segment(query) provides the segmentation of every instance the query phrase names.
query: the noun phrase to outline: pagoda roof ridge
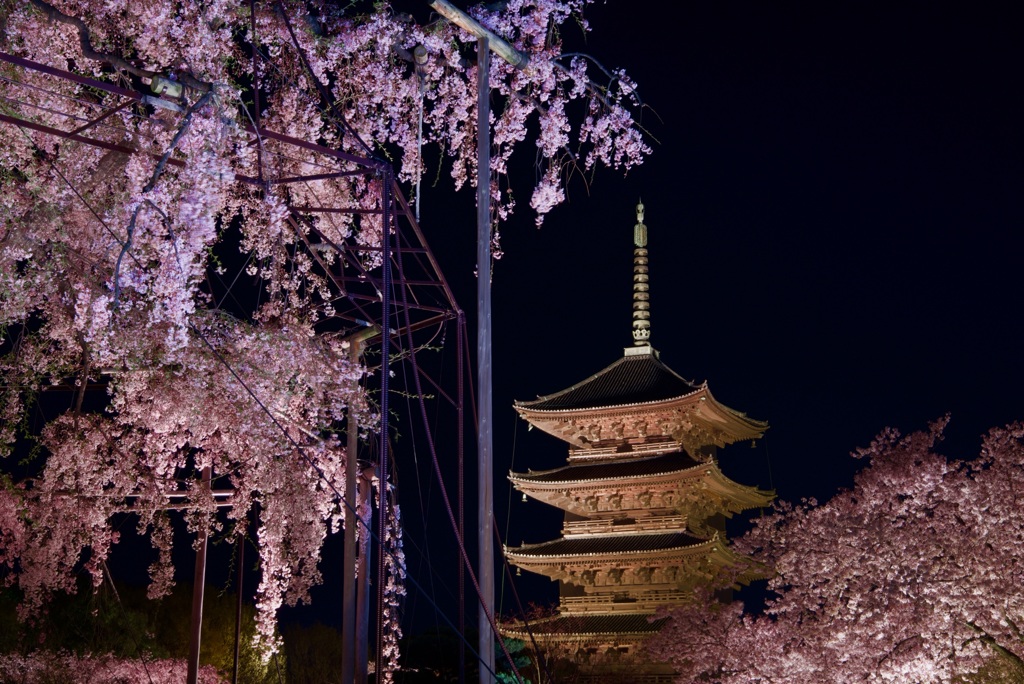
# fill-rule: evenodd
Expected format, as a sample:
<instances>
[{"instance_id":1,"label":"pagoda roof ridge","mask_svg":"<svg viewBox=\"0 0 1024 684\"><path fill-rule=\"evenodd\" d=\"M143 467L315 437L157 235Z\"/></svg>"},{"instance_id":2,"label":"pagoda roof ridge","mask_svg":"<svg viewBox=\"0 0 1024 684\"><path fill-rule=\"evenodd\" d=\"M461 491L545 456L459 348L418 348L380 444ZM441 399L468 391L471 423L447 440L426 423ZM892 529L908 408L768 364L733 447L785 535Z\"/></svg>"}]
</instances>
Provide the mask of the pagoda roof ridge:
<instances>
[{"instance_id":1,"label":"pagoda roof ridge","mask_svg":"<svg viewBox=\"0 0 1024 684\"><path fill-rule=\"evenodd\" d=\"M643 353L638 353L636 348L630 349L621 357L600 371L563 390L531 400L518 401L514 402L515 408L535 411L560 411L582 409L591 409L657 402L685 397L707 388L707 382L698 383L685 379L661 361L660 356L652 347L646 347Z\"/></svg>"}]
</instances>

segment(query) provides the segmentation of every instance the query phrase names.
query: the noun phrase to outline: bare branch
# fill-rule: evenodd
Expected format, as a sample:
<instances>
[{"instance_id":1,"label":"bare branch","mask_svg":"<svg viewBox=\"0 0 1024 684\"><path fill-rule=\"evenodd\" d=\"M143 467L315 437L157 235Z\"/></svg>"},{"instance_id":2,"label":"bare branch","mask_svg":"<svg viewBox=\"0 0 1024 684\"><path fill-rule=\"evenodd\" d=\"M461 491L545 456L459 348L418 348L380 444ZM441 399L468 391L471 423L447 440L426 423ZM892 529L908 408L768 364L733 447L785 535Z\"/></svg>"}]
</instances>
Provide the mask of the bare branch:
<instances>
[{"instance_id":1,"label":"bare branch","mask_svg":"<svg viewBox=\"0 0 1024 684\"><path fill-rule=\"evenodd\" d=\"M77 391L74 410L74 427L77 432L78 428L84 399L84 395L88 384L88 378L91 367L89 349L87 344L80 334L79 339L82 346L82 370Z\"/></svg>"},{"instance_id":2,"label":"bare branch","mask_svg":"<svg viewBox=\"0 0 1024 684\"><path fill-rule=\"evenodd\" d=\"M212 91L206 93L194 104L189 108L168 148L161 157L155 170L150 180L144 188L142 192L147 193L151 191L162 174L171 155L179 142L190 126L192 118L195 112L206 104L212 96Z\"/></svg>"},{"instance_id":3,"label":"bare branch","mask_svg":"<svg viewBox=\"0 0 1024 684\"><path fill-rule=\"evenodd\" d=\"M64 14L48 3L43 0L29 0L31 4L45 14L48 19L73 26L78 30L80 46L83 56L89 59L100 61L139 77L153 79L161 74L135 66L121 56L98 51L92 46L90 29L81 19ZM187 73L177 73L175 79L185 86L203 92L210 92L214 89L212 84L198 79Z\"/></svg>"},{"instance_id":4,"label":"bare branch","mask_svg":"<svg viewBox=\"0 0 1024 684\"><path fill-rule=\"evenodd\" d=\"M972 629L979 634L978 639L990 648L996 653L1008 661L1014 669L1020 676L1024 677L1024 661L1015 653L1002 645L985 630L972 621L967 621L966 624Z\"/></svg>"},{"instance_id":5,"label":"bare branch","mask_svg":"<svg viewBox=\"0 0 1024 684\"><path fill-rule=\"evenodd\" d=\"M568 53L563 53L554 58L553 62L555 64L561 68L565 69L556 63L554 60L572 57L581 57L587 60L599 69L608 77L610 85L619 79L602 64L602 63L592 56L586 53L576 52L570 52Z\"/></svg>"},{"instance_id":6,"label":"bare branch","mask_svg":"<svg viewBox=\"0 0 1024 684\"><path fill-rule=\"evenodd\" d=\"M1022 633L1020 628L1014 620L1009 617L1004 610L1003 616L1011 630L1018 639L1024 641L1024 635Z\"/></svg>"},{"instance_id":7,"label":"bare branch","mask_svg":"<svg viewBox=\"0 0 1024 684\"><path fill-rule=\"evenodd\" d=\"M168 148L161 157L149 181L143 189L143 195L151 192L162 174L171 155L184 135L189 129L194 113L203 106L211 99L213 91L205 93L200 99L189 108ZM121 264L125 255L130 253L135 226L143 204L141 202L135 207L128 225L126 238L116 261L113 277L114 285L113 305L116 311L119 307L120 291L119 276ZM147 200L147 204L160 211L156 205Z\"/></svg>"},{"instance_id":8,"label":"bare branch","mask_svg":"<svg viewBox=\"0 0 1024 684\"><path fill-rule=\"evenodd\" d=\"M586 89L607 108L612 108L613 104L608 98L606 93L607 89L598 85L588 78ZM571 75L570 69L553 60L551 62L552 66L567 75Z\"/></svg>"}]
</instances>

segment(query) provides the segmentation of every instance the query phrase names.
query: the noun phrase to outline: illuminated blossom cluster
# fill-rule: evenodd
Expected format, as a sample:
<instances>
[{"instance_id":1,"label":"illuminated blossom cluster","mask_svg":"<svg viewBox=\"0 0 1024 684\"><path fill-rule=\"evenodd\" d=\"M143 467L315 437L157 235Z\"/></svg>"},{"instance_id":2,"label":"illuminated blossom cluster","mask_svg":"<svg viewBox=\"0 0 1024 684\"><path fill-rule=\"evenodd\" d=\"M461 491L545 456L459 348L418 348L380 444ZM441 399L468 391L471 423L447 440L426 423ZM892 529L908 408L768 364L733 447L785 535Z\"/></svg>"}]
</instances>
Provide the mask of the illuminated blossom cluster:
<instances>
[{"instance_id":1,"label":"illuminated blossom cluster","mask_svg":"<svg viewBox=\"0 0 1024 684\"><path fill-rule=\"evenodd\" d=\"M709 597L670 613L671 621L649 646L653 654L676 665L681 681L760 682L950 682L984 669L991 681L1020 681L1024 673L1024 592L1024 513L1019 498L1024 489L1024 424L993 430L984 438L980 456L970 460L949 460L934 449L946 421L940 421L929 431L905 436L888 429L855 456L870 460L853 487L823 504L781 505L775 514L761 520L737 545L776 569L768 587L775 595L762 616L744 615L742 604L716 605Z\"/></svg>"},{"instance_id":2,"label":"illuminated blossom cluster","mask_svg":"<svg viewBox=\"0 0 1024 684\"><path fill-rule=\"evenodd\" d=\"M57 681L73 684L123 684L127 682L147 682L153 684L179 684L186 680L187 666L184 660L163 659L133 660L104 656L36 653L27 656L12 654L0 655L0 680L20 684L46 684ZM199 684L221 684L226 681L211 665L199 667L198 680Z\"/></svg>"},{"instance_id":3,"label":"illuminated blossom cluster","mask_svg":"<svg viewBox=\"0 0 1024 684\"><path fill-rule=\"evenodd\" d=\"M405 586L406 569L404 552L402 542L402 533L400 509L396 503L389 507L389 518L385 532L386 536L383 543L387 576L384 592L384 622L382 655L385 660L381 673L381 681L389 684L393 681L399 658L399 642L402 636L400 621L400 611L403 597L406 593Z\"/></svg>"},{"instance_id":4,"label":"illuminated blossom cluster","mask_svg":"<svg viewBox=\"0 0 1024 684\"><path fill-rule=\"evenodd\" d=\"M3 52L137 90L165 82L184 86L181 97L162 96L155 106L124 102L103 90L3 63L5 109L35 127L0 124L0 375L0 455L10 454L28 431L42 454L30 479L0 481L0 564L4 580L24 591L23 618L37 613L55 591L75 591L74 576L83 567L97 584L118 536L113 520L130 513L155 547L150 596L165 595L173 583L171 514L181 510L191 532L242 534L248 520L256 519L262 576L258 591L258 641L275 649L274 622L279 606L309 599L324 538L344 525L345 449L339 436L353 411L362 430L372 430L379 420L361 385L367 373L331 325L335 300L344 295L325 273L341 259L337 252L308 246L314 229L322 244L354 243L366 247L354 255L367 272L379 267L383 225L378 214L327 213L299 219L295 206L380 207L381 178L349 173L292 184L273 181L310 174L325 161L252 131L271 130L348 154L389 159L403 183L431 174L423 149L441 156L459 187L474 180L476 99L473 39L443 21L422 27L380 2L360 12L323 1L254 4L216 0L200 3L28 0L5 7ZM584 0L512 1L499 10L473 10L478 18L530 57L525 70L492 59L494 195L498 220L515 208L504 175L514 149L538 123L537 149L545 167L531 203L541 216L563 200L566 163L588 170L598 163L629 170L648 153L629 112L637 103L635 87L623 73L598 71L587 57L562 55L557 25L583 21ZM209 283L237 260L257 303L246 308L215 297ZM29 428L33 405L59 388L71 399L45 426ZM398 642L397 601L405 568L396 559L388 586L392 640ZM48 134L45 127L67 131L83 127L96 146ZM397 513L387 540L393 559L402 558ZM220 498L197 478L205 467L214 473L213 490L231 490L230 499ZM419 44L430 57L418 71L406 57ZM106 387L101 407L85 399L87 387ZM573 102L586 118L572 122ZM416 122L422 106L423 147ZM83 54L84 42L101 55Z\"/></svg>"}]
</instances>

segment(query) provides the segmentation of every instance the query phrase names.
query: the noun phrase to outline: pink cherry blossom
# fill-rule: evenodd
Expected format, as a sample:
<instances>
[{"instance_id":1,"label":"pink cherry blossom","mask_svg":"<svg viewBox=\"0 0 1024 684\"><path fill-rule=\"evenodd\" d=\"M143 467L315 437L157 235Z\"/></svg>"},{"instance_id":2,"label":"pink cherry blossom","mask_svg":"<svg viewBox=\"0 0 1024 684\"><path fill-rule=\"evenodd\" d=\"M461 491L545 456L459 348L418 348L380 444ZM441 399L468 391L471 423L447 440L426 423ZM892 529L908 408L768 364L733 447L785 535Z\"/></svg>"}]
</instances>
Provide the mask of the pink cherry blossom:
<instances>
[{"instance_id":1,"label":"pink cherry blossom","mask_svg":"<svg viewBox=\"0 0 1024 684\"><path fill-rule=\"evenodd\" d=\"M1017 499L1024 490L1024 423L993 430L985 437L979 457L950 460L935 450L946 420L926 431L905 437L890 429L855 455L868 461L852 488L821 504L782 505L736 544L775 571L768 588L775 594L763 615L743 615L741 604L717 605L708 597L671 613L668 625L649 645L654 656L673 662L681 674L680 681L763 682L950 682L988 667L1018 682L1024 671L1021 626L1024 615L1024 599L1016 588L1023 583L1024 515Z\"/></svg>"},{"instance_id":2,"label":"pink cherry blossom","mask_svg":"<svg viewBox=\"0 0 1024 684\"><path fill-rule=\"evenodd\" d=\"M179 684L186 679L187 665L184 660L163 659L131 660L106 656L79 656L63 653L36 652L28 655L8 654L0 655L0 680L14 684L44 684L55 681L66 682L70 684L124 684L130 682L147 682L153 684ZM211 666L201 666L197 677L200 684L221 684L227 681Z\"/></svg>"}]
</instances>

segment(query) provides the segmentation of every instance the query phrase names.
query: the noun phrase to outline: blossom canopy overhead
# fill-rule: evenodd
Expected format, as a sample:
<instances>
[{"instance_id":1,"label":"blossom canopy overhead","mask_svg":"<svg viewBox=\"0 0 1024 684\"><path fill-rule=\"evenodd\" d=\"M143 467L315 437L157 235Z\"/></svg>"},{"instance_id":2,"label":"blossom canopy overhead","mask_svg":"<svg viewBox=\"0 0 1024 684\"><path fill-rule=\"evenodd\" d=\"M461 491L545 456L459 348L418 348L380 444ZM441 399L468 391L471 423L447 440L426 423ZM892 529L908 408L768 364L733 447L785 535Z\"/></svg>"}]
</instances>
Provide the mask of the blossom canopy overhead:
<instances>
[{"instance_id":1,"label":"blossom canopy overhead","mask_svg":"<svg viewBox=\"0 0 1024 684\"><path fill-rule=\"evenodd\" d=\"M190 530L244 534L246 520L257 515L262 578L258 594L261 640L273 649L275 612L282 603L309 599L324 537L344 524L345 420L353 413L364 431L377 424L379 410L361 385L369 372L351 352L348 338L361 322L338 312L354 296L332 272L366 283L380 266L391 177L408 184L430 174L423 152L437 149L457 188L474 181L476 101L472 39L443 20L421 25L382 2L365 9L325 2L169 3L23 0L5 5L0 54L0 328L5 334L0 351L0 450L15 454L31 439L40 446L27 478L5 477L0 492L0 567L24 593L23 616L37 612L55 590L74 591L75 570L84 565L97 584L117 535L111 517L131 511L159 554L151 569L153 597L166 593L173 580L168 499L184 510ZM516 145L534 136L541 169L530 203L540 217L563 199L568 168L591 171L599 164L627 170L649 153L630 110L640 105L633 82L621 71L606 71L582 55L563 55L558 27L572 21L586 29L584 0L541 0L473 10L474 17L530 57L525 70L493 59L492 192L496 223L515 208L506 173ZM29 419L41 393L54 386L70 386L72 400L41 426ZM217 490L202 486L194 474L208 466L231 493L231 507L219 517ZM223 277L255 296L214 295ZM103 401L86 400L86 390L99 384L107 389Z\"/></svg>"}]
</instances>

